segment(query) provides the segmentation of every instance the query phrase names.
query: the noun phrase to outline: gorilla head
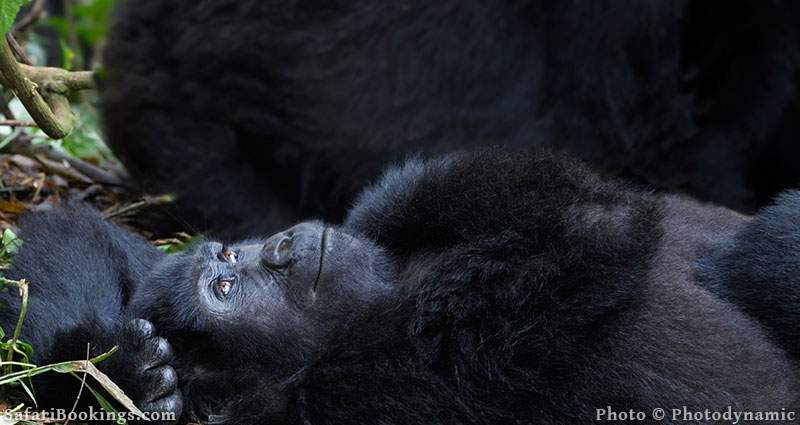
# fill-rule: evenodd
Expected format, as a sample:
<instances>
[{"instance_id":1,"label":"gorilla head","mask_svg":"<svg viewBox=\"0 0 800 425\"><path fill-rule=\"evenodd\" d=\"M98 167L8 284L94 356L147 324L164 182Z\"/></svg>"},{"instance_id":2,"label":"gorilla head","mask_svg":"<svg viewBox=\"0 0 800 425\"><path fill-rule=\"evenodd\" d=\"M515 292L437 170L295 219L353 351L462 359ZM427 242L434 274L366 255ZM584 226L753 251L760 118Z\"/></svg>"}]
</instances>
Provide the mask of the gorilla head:
<instances>
[{"instance_id":1,"label":"gorilla head","mask_svg":"<svg viewBox=\"0 0 800 425\"><path fill-rule=\"evenodd\" d=\"M233 348L226 354L250 359L276 347L276 338L291 340L292 349L297 350L297 341L304 345L303 351L306 356L330 332L390 293L390 263L383 250L370 242L316 222L305 222L265 239L250 240L228 245L213 241L201 243L185 253L168 257L154 268L148 283L134 297L132 304L138 313L153 320L162 332L190 332L204 334L214 346Z\"/></svg>"},{"instance_id":2,"label":"gorilla head","mask_svg":"<svg viewBox=\"0 0 800 425\"><path fill-rule=\"evenodd\" d=\"M209 394L219 393L221 376L227 382L239 382L236 392L241 393L241 379L257 377L279 386L317 355L319 349L333 334L392 297L391 266L383 250L370 242L317 222L305 222L265 239L255 239L227 245L214 241L204 242L182 254L167 256L154 267L147 280L134 294L130 304L136 316L150 319L175 348L182 385L194 404L204 404L205 418L220 413L220 406L229 405L229 400L209 400ZM283 411L285 401L271 384L269 390L278 398L268 410ZM254 384L250 388L263 390L263 385Z\"/></svg>"}]
</instances>

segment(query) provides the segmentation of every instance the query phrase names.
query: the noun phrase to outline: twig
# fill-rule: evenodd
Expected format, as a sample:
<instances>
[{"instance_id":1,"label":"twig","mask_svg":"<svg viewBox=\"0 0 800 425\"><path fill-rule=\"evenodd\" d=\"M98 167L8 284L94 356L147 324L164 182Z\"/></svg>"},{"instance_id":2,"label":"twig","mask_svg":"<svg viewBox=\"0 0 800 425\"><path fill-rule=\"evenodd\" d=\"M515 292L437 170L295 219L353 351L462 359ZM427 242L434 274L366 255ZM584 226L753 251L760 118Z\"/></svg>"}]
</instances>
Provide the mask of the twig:
<instances>
[{"instance_id":1,"label":"twig","mask_svg":"<svg viewBox=\"0 0 800 425\"><path fill-rule=\"evenodd\" d=\"M142 200L134 202L126 206L113 210L107 210L102 214L108 219L133 213L147 206L164 204L174 202L175 198L174 195L166 194L167 195L151 196L145 196Z\"/></svg>"},{"instance_id":2,"label":"twig","mask_svg":"<svg viewBox=\"0 0 800 425\"><path fill-rule=\"evenodd\" d=\"M80 387L74 403L68 415L66 420L63 425L69 425L69 419L72 414L76 410L84 388L86 383L86 378L89 372L84 372L82 378ZM91 344L87 343L86 356L86 362L88 363L90 359L90 345Z\"/></svg>"},{"instance_id":3,"label":"twig","mask_svg":"<svg viewBox=\"0 0 800 425\"><path fill-rule=\"evenodd\" d=\"M0 120L0 126L21 127L37 127L36 123L32 121L28 121L12 119L6 120Z\"/></svg>"},{"instance_id":4,"label":"twig","mask_svg":"<svg viewBox=\"0 0 800 425\"><path fill-rule=\"evenodd\" d=\"M37 22L44 15L46 2L45 0L35 0L29 12L18 20L12 27L10 32L16 33L25 31Z\"/></svg>"},{"instance_id":5,"label":"twig","mask_svg":"<svg viewBox=\"0 0 800 425\"><path fill-rule=\"evenodd\" d=\"M65 176L72 179L76 179L88 183L94 182L110 186L129 187L129 178L126 173L108 171L85 161L69 156L50 147L45 144L39 145L32 144L29 137L21 136L9 144L6 151L10 153L17 153L31 158L35 158L51 171ZM39 156L43 157L50 161L42 161ZM63 163L68 164L66 168Z\"/></svg>"},{"instance_id":6,"label":"twig","mask_svg":"<svg viewBox=\"0 0 800 425\"><path fill-rule=\"evenodd\" d=\"M34 183L35 191L33 197L33 202L38 202L40 199L41 192L44 187L45 183L46 175L45 173L39 173L38 180Z\"/></svg>"},{"instance_id":7,"label":"twig","mask_svg":"<svg viewBox=\"0 0 800 425\"><path fill-rule=\"evenodd\" d=\"M34 147L45 155L48 159L56 161L65 162L72 168L89 178L95 182L111 186L128 187L128 175L120 175L103 169L88 162L67 155L54 149L43 147L42 148Z\"/></svg>"},{"instance_id":8,"label":"twig","mask_svg":"<svg viewBox=\"0 0 800 425\"><path fill-rule=\"evenodd\" d=\"M14 54L17 59L21 62L28 65L33 65L33 63L26 53L24 49L18 42L11 32L6 34L6 39Z\"/></svg>"},{"instance_id":9,"label":"twig","mask_svg":"<svg viewBox=\"0 0 800 425\"><path fill-rule=\"evenodd\" d=\"M69 164L62 161L52 160L46 157L42 154L37 154L33 156L42 166L47 172L60 175L74 181L79 181L88 184L94 183L91 179L69 166Z\"/></svg>"},{"instance_id":10,"label":"twig","mask_svg":"<svg viewBox=\"0 0 800 425\"><path fill-rule=\"evenodd\" d=\"M127 409L138 416L140 418L145 417L143 413L124 392L120 387L109 378L94 365L92 360L88 361L72 362L75 366L74 372L85 372L93 376L95 379L106 391L110 395Z\"/></svg>"},{"instance_id":11,"label":"twig","mask_svg":"<svg viewBox=\"0 0 800 425\"><path fill-rule=\"evenodd\" d=\"M18 318L10 343L10 347L8 351L6 361L11 362L13 361L14 349L16 346L26 314L28 306L28 284L25 279L17 280L12 280L0 277L0 283L10 286L14 286L19 289L22 300L22 304L20 308L20 312ZM13 365L10 364L6 366L6 374L11 374Z\"/></svg>"}]
</instances>

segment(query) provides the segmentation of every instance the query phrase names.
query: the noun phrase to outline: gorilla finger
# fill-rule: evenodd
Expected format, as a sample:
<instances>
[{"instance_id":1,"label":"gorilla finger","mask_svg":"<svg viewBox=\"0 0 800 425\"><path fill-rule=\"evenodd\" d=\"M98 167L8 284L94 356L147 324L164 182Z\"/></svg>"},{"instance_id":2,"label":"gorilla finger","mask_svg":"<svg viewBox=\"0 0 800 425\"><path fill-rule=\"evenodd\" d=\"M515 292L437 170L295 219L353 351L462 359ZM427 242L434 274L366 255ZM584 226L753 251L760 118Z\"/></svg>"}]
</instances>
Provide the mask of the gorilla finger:
<instances>
[{"instance_id":1,"label":"gorilla finger","mask_svg":"<svg viewBox=\"0 0 800 425\"><path fill-rule=\"evenodd\" d=\"M148 373L151 383L151 392L148 400L153 401L177 390L178 384L178 376L174 369L170 366L162 366L162 367L152 370Z\"/></svg>"},{"instance_id":2,"label":"gorilla finger","mask_svg":"<svg viewBox=\"0 0 800 425\"><path fill-rule=\"evenodd\" d=\"M129 327L132 332L136 336L141 339L148 339L154 337L156 333L154 325L150 322L144 319L134 319L129 323Z\"/></svg>"},{"instance_id":3,"label":"gorilla finger","mask_svg":"<svg viewBox=\"0 0 800 425\"><path fill-rule=\"evenodd\" d=\"M147 352L149 355L149 359L146 363L145 369L148 370L156 368L169 363L174 359L174 353L171 344L165 339L161 337L155 337L148 343Z\"/></svg>"}]
</instances>

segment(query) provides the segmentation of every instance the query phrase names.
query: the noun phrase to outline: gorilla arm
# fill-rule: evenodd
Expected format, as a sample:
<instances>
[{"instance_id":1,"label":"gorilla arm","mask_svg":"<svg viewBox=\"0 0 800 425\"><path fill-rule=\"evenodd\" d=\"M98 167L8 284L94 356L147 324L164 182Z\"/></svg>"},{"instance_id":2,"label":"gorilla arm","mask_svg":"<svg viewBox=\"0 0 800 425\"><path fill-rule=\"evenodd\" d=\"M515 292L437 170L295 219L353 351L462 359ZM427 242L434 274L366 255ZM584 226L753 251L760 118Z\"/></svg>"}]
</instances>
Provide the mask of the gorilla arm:
<instances>
[{"instance_id":1,"label":"gorilla arm","mask_svg":"<svg viewBox=\"0 0 800 425\"><path fill-rule=\"evenodd\" d=\"M5 276L15 279L26 279L30 284L29 307L20 338L33 345L35 351L32 361L39 365L86 358L89 344L89 356L97 356L117 345L120 350L98 366L128 393L141 409L147 411L180 411L180 397L175 395L177 380L171 367L167 364L171 358L171 349L165 340L158 338L152 326L144 321L128 321L125 312L125 305L134 285L143 282L145 273L163 255L146 242L105 221L97 212L86 206L76 204L65 208L27 215L20 223L23 244ZM71 407L80 383L67 375L48 373L34 379L38 400L45 407ZM0 309L0 326L12 330L20 309L20 298L7 292L0 294L0 304L7 308Z\"/></svg>"}]
</instances>

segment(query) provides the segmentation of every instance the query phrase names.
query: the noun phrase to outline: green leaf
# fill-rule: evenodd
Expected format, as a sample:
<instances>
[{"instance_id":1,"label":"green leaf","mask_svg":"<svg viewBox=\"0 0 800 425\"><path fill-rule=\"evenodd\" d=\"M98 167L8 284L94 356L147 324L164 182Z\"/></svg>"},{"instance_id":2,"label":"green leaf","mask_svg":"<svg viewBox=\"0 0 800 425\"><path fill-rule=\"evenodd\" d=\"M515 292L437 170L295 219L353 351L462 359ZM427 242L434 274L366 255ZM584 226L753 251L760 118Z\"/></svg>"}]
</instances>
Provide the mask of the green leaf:
<instances>
[{"instance_id":1,"label":"green leaf","mask_svg":"<svg viewBox=\"0 0 800 425\"><path fill-rule=\"evenodd\" d=\"M5 253L11 255L16 253L22 244L22 240L18 238L14 232L10 229L5 229L2 234L2 246ZM0 0L1 1L5 0Z\"/></svg>"},{"instance_id":2,"label":"green leaf","mask_svg":"<svg viewBox=\"0 0 800 425\"><path fill-rule=\"evenodd\" d=\"M119 413L110 402L97 391L88 384L86 384L86 388L88 389L98 402L103 410L109 413ZM123 418L120 417L117 423L121 425L127 424L127 421Z\"/></svg>"},{"instance_id":3,"label":"green leaf","mask_svg":"<svg viewBox=\"0 0 800 425\"><path fill-rule=\"evenodd\" d=\"M29 0L0 0L0 34L6 34L11 28L19 11L20 7L24 5Z\"/></svg>"},{"instance_id":4,"label":"green leaf","mask_svg":"<svg viewBox=\"0 0 800 425\"><path fill-rule=\"evenodd\" d=\"M24 381L20 381L21 386L29 398L34 404L34 405L38 405L34 394L30 385L26 384Z\"/></svg>"},{"instance_id":5,"label":"green leaf","mask_svg":"<svg viewBox=\"0 0 800 425\"><path fill-rule=\"evenodd\" d=\"M75 57L75 53L69 45L62 39L60 41L60 45L62 52L63 62L62 67L67 70L72 70Z\"/></svg>"}]
</instances>

